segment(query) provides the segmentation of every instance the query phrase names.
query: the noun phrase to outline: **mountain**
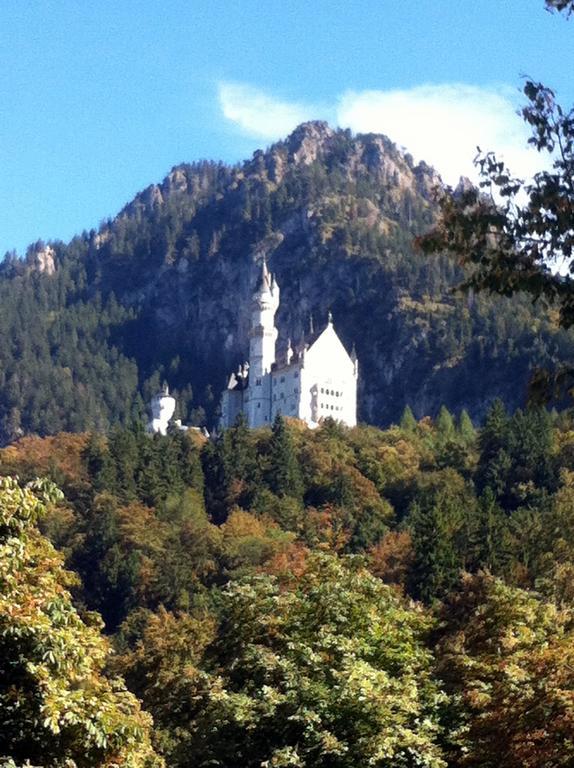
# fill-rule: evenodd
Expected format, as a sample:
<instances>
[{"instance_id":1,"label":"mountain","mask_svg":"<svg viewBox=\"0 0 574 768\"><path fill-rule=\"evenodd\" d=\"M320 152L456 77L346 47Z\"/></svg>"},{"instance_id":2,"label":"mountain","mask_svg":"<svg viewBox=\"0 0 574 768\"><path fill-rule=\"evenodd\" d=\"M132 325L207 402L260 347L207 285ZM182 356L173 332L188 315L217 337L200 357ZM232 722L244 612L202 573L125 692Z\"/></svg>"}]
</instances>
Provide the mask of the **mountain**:
<instances>
[{"instance_id":1,"label":"mountain","mask_svg":"<svg viewBox=\"0 0 574 768\"><path fill-rule=\"evenodd\" d=\"M435 414L442 403L455 413L465 408L479 420L492 399L500 395L510 408L522 404L530 369L574 360L574 336L560 330L525 298L463 297L453 290L464 276L451 260L425 257L413 249L413 238L431 227L436 211L433 192L442 181L426 163L417 163L383 135L353 135L318 121L300 125L289 137L236 166L204 161L175 167L162 182L145 189L114 218L68 242L35 243L22 260L8 254L0 267L0 439L4 443L23 433L49 434L63 430L106 429L110 424L142 417L146 400L165 378L178 393L183 420L213 424L226 373L247 358L250 299L256 275L255 263L265 255L281 286L281 306L278 314L279 346L308 332L311 320L320 327L331 310L338 333L349 348L355 342L361 368L359 417L380 426L397 420L407 403L418 416Z\"/></svg>"}]
</instances>

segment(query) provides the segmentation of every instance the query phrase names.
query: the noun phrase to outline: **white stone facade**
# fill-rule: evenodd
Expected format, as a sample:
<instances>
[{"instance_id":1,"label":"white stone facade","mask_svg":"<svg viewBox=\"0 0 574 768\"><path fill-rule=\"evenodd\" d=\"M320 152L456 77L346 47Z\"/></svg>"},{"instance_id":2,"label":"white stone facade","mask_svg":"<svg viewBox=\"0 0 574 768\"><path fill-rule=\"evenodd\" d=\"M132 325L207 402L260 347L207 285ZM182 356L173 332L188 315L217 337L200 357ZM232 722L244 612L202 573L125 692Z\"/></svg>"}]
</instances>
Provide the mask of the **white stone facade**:
<instances>
[{"instance_id":1,"label":"white stone facade","mask_svg":"<svg viewBox=\"0 0 574 768\"><path fill-rule=\"evenodd\" d=\"M152 398L151 403L152 418L148 425L148 431L154 433L158 433L163 435L167 434L169 424L174 414L176 405L176 400L170 395L167 385L164 385L163 389Z\"/></svg>"},{"instance_id":2,"label":"white stone facade","mask_svg":"<svg viewBox=\"0 0 574 768\"><path fill-rule=\"evenodd\" d=\"M279 287L264 261L261 275L252 302L249 362L240 367L237 373L231 375L222 397L220 427L225 428L232 426L240 413L245 414L249 426L255 428L271 424L278 413L305 421L313 429L324 419L330 417L349 426L356 425L358 362L354 351L350 356L335 332L331 316L325 329L315 338L293 350L290 342L283 360L276 360L277 330L274 323L275 314L279 306Z\"/></svg>"}]
</instances>

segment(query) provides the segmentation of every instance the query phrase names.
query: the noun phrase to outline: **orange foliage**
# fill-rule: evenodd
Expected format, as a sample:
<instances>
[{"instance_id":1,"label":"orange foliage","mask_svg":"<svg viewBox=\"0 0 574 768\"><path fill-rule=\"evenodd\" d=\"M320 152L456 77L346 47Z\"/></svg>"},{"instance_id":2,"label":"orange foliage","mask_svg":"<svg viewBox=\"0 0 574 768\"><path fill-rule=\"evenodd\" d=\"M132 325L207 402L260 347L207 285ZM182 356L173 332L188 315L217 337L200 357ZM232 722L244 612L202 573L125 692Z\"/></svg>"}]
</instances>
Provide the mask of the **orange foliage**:
<instances>
[{"instance_id":1,"label":"orange foliage","mask_svg":"<svg viewBox=\"0 0 574 768\"><path fill-rule=\"evenodd\" d=\"M275 554L261 569L265 573L278 577L281 581L288 580L292 578L299 579L306 572L308 559L310 552L308 548L299 542L293 542L284 550Z\"/></svg>"},{"instance_id":2,"label":"orange foliage","mask_svg":"<svg viewBox=\"0 0 574 768\"><path fill-rule=\"evenodd\" d=\"M54 436L44 437L24 437L6 448L0 450L0 473L4 474L13 473L18 474L33 473L39 475L48 473L56 469L65 475L69 480L87 482L88 479L80 456L87 443L88 438L87 434L60 433Z\"/></svg>"},{"instance_id":3,"label":"orange foliage","mask_svg":"<svg viewBox=\"0 0 574 768\"><path fill-rule=\"evenodd\" d=\"M414 560L414 553L411 536L408 531L389 531L380 542L369 549L369 567L372 573L388 584L395 584L404 587L411 567Z\"/></svg>"},{"instance_id":4,"label":"orange foliage","mask_svg":"<svg viewBox=\"0 0 574 768\"><path fill-rule=\"evenodd\" d=\"M342 552L350 540L350 532L346 524L344 511L335 505L327 504L318 509L311 507L307 509L304 522L305 539L311 547L325 549L337 552Z\"/></svg>"}]
</instances>

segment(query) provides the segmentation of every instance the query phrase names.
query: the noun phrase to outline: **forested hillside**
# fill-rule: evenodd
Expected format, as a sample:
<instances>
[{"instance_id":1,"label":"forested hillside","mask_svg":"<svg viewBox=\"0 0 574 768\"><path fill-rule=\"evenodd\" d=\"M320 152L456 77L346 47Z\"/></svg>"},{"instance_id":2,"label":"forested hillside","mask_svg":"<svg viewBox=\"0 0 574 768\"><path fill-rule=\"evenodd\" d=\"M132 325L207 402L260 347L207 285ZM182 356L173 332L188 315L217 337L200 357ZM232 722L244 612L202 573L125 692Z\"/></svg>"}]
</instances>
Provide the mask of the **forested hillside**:
<instances>
[{"instance_id":1,"label":"forested hillside","mask_svg":"<svg viewBox=\"0 0 574 768\"><path fill-rule=\"evenodd\" d=\"M554 327L552 316L542 316L528 300L459 296L451 290L463 277L452 260L426 256L413 250L413 237L427 230L435 218L433 188L441 182L430 168L414 161L382 135L353 136L347 131L332 131L324 122L301 125L291 136L236 168L209 162L176 166L161 184L145 189L115 218L69 242L35 243L22 261L9 254L0 267L0 439L4 444L25 433L52 434L62 431L105 430L112 425L141 419L148 397L165 378L176 391L184 421L213 425L226 373L247 357L249 300L255 278L254 263L265 254L281 285L282 301L277 318L280 348L289 336L297 342L308 330L311 318L317 328L332 310L337 330L346 345L356 344L360 365L359 418L382 426L396 421L407 403L417 416L437 414L442 403L458 414L465 407L475 422L483 417L490 402L499 395L512 409L523 403L530 370L574 359L573 336Z\"/></svg>"},{"instance_id":2,"label":"forested hillside","mask_svg":"<svg viewBox=\"0 0 574 768\"><path fill-rule=\"evenodd\" d=\"M570 416L540 411L508 413L499 400L489 410L484 428L477 432L465 412L457 420L443 407L436 419L416 421L408 408L397 426L385 431L372 427L344 428L330 420L314 432L299 422L277 419L272 429L250 430L241 422L212 441L181 431L164 437L116 427L110 434L63 434L46 438L27 437L0 451L0 475L20 475L20 486L43 474L64 489L63 499L36 482L23 491L11 479L0 482L0 556L5 558L0 588L0 683L0 752L21 764L42 754L48 766L67 756L88 767L110 764L188 766L321 768L406 767L447 768L546 768L572 765L574 641L574 426ZM93 610L100 612L116 652L111 658L96 634ZM80 579L63 575L55 546ZM134 693L153 717L153 728L135 704ZM78 648L98 649L93 664ZM23 742L22 727L34 736Z\"/></svg>"}]
</instances>

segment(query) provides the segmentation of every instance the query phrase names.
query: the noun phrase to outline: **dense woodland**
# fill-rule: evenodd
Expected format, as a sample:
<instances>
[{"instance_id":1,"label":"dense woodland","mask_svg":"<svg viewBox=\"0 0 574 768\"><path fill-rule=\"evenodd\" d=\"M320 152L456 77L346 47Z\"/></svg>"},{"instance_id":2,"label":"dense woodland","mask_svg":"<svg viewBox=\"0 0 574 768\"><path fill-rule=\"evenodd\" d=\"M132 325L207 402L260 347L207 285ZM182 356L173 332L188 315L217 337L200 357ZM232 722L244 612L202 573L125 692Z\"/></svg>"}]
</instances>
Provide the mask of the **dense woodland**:
<instances>
[{"instance_id":1,"label":"dense woodland","mask_svg":"<svg viewBox=\"0 0 574 768\"><path fill-rule=\"evenodd\" d=\"M121 749L135 767L165 760L168 766L362 766L569 766L574 759L571 735L574 724L574 426L570 414L533 410L508 413L499 400L491 405L484 426L477 430L465 412L455 419L444 406L435 420L416 420L407 407L398 426L382 431L371 426L348 429L329 421L313 432L299 422L278 419L271 429L251 431L241 421L211 442L192 432L150 436L140 429L114 428L106 438L97 433L24 438L0 452L0 474L21 478L1 485L0 555L26 584L17 614L0 605L0 677L9 683L0 695L27 706L0 707L0 754L33 761L49 748L84 765L111 764ZM79 672L97 688L89 706L115 712L112 695L137 697L153 719L152 727L133 697L108 719L84 711L84 702L62 694L62 661L70 631L79 634L67 679L74 681L82 642L101 649L89 659L98 669ZM103 617L106 639L97 639L94 611ZM32 482L40 474L62 488L63 495L44 485ZM34 738L22 742L22 723L34 723ZM145 742L134 752L133 732L152 740ZM88 763L77 757L89 744L94 756ZM60 558L79 578L64 574ZM28 672L5 659L17 657ZM21 570L13 553L28 561ZM46 605L37 611L39 589Z\"/></svg>"}]
</instances>

